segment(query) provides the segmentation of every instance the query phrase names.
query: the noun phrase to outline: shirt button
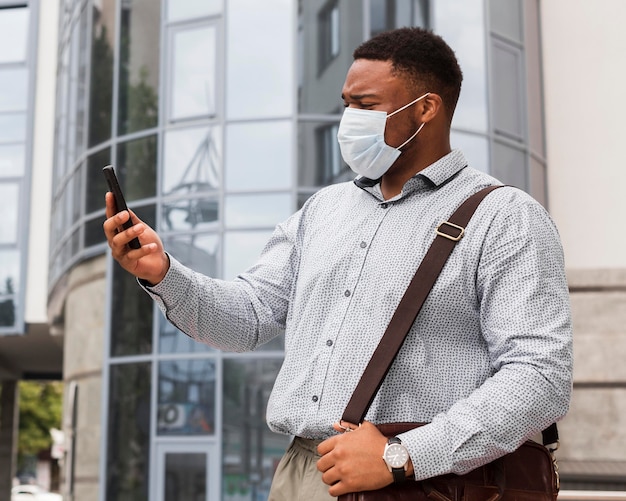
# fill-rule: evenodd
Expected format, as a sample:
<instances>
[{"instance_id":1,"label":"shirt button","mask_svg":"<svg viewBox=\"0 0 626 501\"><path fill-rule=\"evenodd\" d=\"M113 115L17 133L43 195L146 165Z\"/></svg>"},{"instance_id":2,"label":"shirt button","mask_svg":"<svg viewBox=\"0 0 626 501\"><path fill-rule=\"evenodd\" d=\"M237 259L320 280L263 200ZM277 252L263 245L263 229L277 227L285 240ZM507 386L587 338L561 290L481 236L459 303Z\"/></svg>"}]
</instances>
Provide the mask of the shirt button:
<instances>
[{"instance_id":1,"label":"shirt button","mask_svg":"<svg viewBox=\"0 0 626 501\"><path fill-rule=\"evenodd\" d=\"M333 341L329 339L329 340L326 341L326 345L329 347L333 345Z\"/></svg>"},{"instance_id":2,"label":"shirt button","mask_svg":"<svg viewBox=\"0 0 626 501\"><path fill-rule=\"evenodd\" d=\"M366 242L362 241L360 244L361 249L362 248L366 248L367 246Z\"/></svg>"},{"instance_id":3,"label":"shirt button","mask_svg":"<svg viewBox=\"0 0 626 501\"><path fill-rule=\"evenodd\" d=\"M381 202L380 207L384 209L388 208L388 203L382 203Z\"/></svg>"},{"instance_id":4,"label":"shirt button","mask_svg":"<svg viewBox=\"0 0 626 501\"><path fill-rule=\"evenodd\" d=\"M312 401L315 402L317 402L319 398L317 398L319 397L315 395L312 397Z\"/></svg>"},{"instance_id":5,"label":"shirt button","mask_svg":"<svg viewBox=\"0 0 626 501\"><path fill-rule=\"evenodd\" d=\"M348 290L347 289L344 293L345 297L349 297L351 294L352 293Z\"/></svg>"}]
</instances>

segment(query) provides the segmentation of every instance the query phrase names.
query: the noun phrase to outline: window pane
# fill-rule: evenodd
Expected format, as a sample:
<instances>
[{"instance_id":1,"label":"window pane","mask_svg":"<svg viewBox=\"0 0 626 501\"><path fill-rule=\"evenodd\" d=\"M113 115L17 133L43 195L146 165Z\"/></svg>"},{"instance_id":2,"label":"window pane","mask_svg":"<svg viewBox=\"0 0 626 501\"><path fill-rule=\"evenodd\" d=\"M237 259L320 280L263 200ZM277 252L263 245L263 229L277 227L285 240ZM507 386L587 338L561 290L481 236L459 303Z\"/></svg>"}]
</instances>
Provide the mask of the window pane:
<instances>
[{"instance_id":1,"label":"window pane","mask_svg":"<svg viewBox=\"0 0 626 501\"><path fill-rule=\"evenodd\" d=\"M490 172L489 159L489 149L488 142L486 137L473 134L468 134L455 131L451 131L451 146L456 149L460 149L467 159L470 167L488 173Z\"/></svg>"},{"instance_id":2,"label":"window pane","mask_svg":"<svg viewBox=\"0 0 626 501\"><path fill-rule=\"evenodd\" d=\"M134 0L130 2L122 2L121 19L121 37L119 78L118 135L154 127L158 124L159 58L159 51L155 49L160 46L160 8L161 2L150 0Z\"/></svg>"},{"instance_id":3,"label":"window pane","mask_svg":"<svg viewBox=\"0 0 626 501\"><path fill-rule=\"evenodd\" d=\"M15 294L19 286L20 260L20 253L16 250L0 249L0 294Z\"/></svg>"},{"instance_id":4,"label":"window pane","mask_svg":"<svg viewBox=\"0 0 626 501\"><path fill-rule=\"evenodd\" d=\"M218 236L214 234L196 234L165 238L164 244L168 252L172 254L178 261L198 272L209 276L218 278L219 240Z\"/></svg>"},{"instance_id":5,"label":"window pane","mask_svg":"<svg viewBox=\"0 0 626 501\"><path fill-rule=\"evenodd\" d=\"M294 76L291 63L294 59L293 12L297 2L281 0L268 0L251 2L250 0L230 0L226 28L226 77L228 89L226 106L228 119L290 116L294 109ZM299 2L303 4L316 4L316 2Z\"/></svg>"},{"instance_id":6,"label":"window pane","mask_svg":"<svg viewBox=\"0 0 626 501\"><path fill-rule=\"evenodd\" d=\"M493 111L494 129L496 133L503 134L513 139L523 140L525 136L524 131L524 120L523 97L524 88L522 52L517 48L496 41L493 45L493 67L492 71L493 93Z\"/></svg>"},{"instance_id":7,"label":"window pane","mask_svg":"<svg viewBox=\"0 0 626 501\"><path fill-rule=\"evenodd\" d=\"M171 435L213 435L215 431L215 394L216 386L215 362L211 360L198 360L189 360L165 361L159 364L158 415L157 433L162 436Z\"/></svg>"},{"instance_id":8,"label":"window pane","mask_svg":"<svg viewBox=\"0 0 626 501\"><path fill-rule=\"evenodd\" d=\"M349 168L342 159L337 140L338 123L334 122L312 122L307 121L299 123L298 160L298 186L317 187L353 179L355 175Z\"/></svg>"},{"instance_id":9,"label":"window pane","mask_svg":"<svg viewBox=\"0 0 626 501\"><path fill-rule=\"evenodd\" d=\"M292 125L290 121L275 121L277 122L233 124L229 126L227 130L225 181L227 190L240 190L287 189L291 188L292 170L292 155L291 146L293 142Z\"/></svg>"},{"instance_id":10,"label":"window pane","mask_svg":"<svg viewBox=\"0 0 626 501\"><path fill-rule=\"evenodd\" d=\"M110 333L112 357L151 353L152 349L153 301L138 285L134 276L125 271L118 264L113 264L113 282L111 296L111 324Z\"/></svg>"},{"instance_id":11,"label":"window pane","mask_svg":"<svg viewBox=\"0 0 626 501\"><path fill-rule=\"evenodd\" d=\"M339 55L340 48L339 35L339 10L337 0L329 2L318 14L318 72L321 73L330 63L333 59Z\"/></svg>"},{"instance_id":12,"label":"window pane","mask_svg":"<svg viewBox=\"0 0 626 501\"><path fill-rule=\"evenodd\" d=\"M493 157L492 168L492 175L504 183L510 185L515 186L523 190L528 190L527 181L526 155L522 151L512 147L495 141L492 146L492 153Z\"/></svg>"},{"instance_id":13,"label":"window pane","mask_svg":"<svg viewBox=\"0 0 626 501\"><path fill-rule=\"evenodd\" d=\"M115 22L116 0L102 0L94 4L93 13L92 47L91 60L98 64L91 64L91 73L90 80L91 84L90 93L89 145L93 146L111 138L113 75L113 57L115 46Z\"/></svg>"},{"instance_id":14,"label":"window pane","mask_svg":"<svg viewBox=\"0 0 626 501\"><path fill-rule=\"evenodd\" d=\"M222 441L224 462L223 469L227 473L223 480L224 500L241 499L234 496L241 492L256 491L258 499L267 499L270 484L276 467L290 441L290 437L270 432L265 422L265 412L268 398L282 361L278 359L257 360L225 359L223 371L223 434Z\"/></svg>"},{"instance_id":15,"label":"window pane","mask_svg":"<svg viewBox=\"0 0 626 501\"><path fill-rule=\"evenodd\" d=\"M0 142L23 142L26 138L26 113L8 113L0 115Z\"/></svg>"},{"instance_id":16,"label":"window pane","mask_svg":"<svg viewBox=\"0 0 626 501\"><path fill-rule=\"evenodd\" d=\"M490 0L489 5L489 14L491 23L490 27L492 31L512 40L518 42L523 42L522 27L522 8L520 0Z\"/></svg>"},{"instance_id":17,"label":"window pane","mask_svg":"<svg viewBox=\"0 0 626 501\"><path fill-rule=\"evenodd\" d=\"M106 240L103 229L104 215L103 215L94 219L86 221L84 225L84 246L87 247L100 244L105 242Z\"/></svg>"},{"instance_id":18,"label":"window pane","mask_svg":"<svg viewBox=\"0 0 626 501\"><path fill-rule=\"evenodd\" d=\"M339 14L341 18L340 42L333 48L336 52L332 60L328 61L322 74L318 71L320 60L318 43L319 35L319 2L299 2L298 65L298 108L300 112L317 114L324 113L338 114L342 110L341 91L347 72L353 61L352 52L364 39L363 18L364 16L362 2L339 2ZM291 90L285 88L283 96L290 96ZM328 42L329 53L334 43L330 38ZM255 76L243 75L240 77L255 80ZM278 46L292 42L280 42Z\"/></svg>"},{"instance_id":19,"label":"window pane","mask_svg":"<svg viewBox=\"0 0 626 501\"><path fill-rule=\"evenodd\" d=\"M164 152L162 193L166 195L174 194L179 195L190 195L197 193L217 190L220 186L222 154L222 140L221 127L198 127L186 129L167 131L165 137Z\"/></svg>"},{"instance_id":20,"label":"window pane","mask_svg":"<svg viewBox=\"0 0 626 501\"><path fill-rule=\"evenodd\" d=\"M262 250L269 239L272 233L271 231L259 231L237 232L227 232L224 238L224 273L223 278L226 280L231 280L251 266L256 262Z\"/></svg>"},{"instance_id":21,"label":"window pane","mask_svg":"<svg viewBox=\"0 0 626 501\"><path fill-rule=\"evenodd\" d=\"M85 200L86 213L90 213L95 211L104 209L105 203L105 194L108 190L108 186L102 172L102 168L110 164L110 150L107 148L90 156L87 161L86 184L86 202ZM125 189L121 179L120 182L122 189Z\"/></svg>"},{"instance_id":22,"label":"window pane","mask_svg":"<svg viewBox=\"0 0 626 501\"><path fill-rule=\"evenodd\" d=\"M161 227L165 230L172 231L191 230L214 229L217 225L219 217L219 201L217 196L210 196L203 195L190 198L186 198L169 202L162 203L162 216Z\"/></svg>"},{"instance_id":23,"label":"window pane","mask_svg":"<svg viewBox=\"0 0 626 501\"><path fill-rule=\"evenodd\" d=\"M0 178L5 177L21 177L24 173L24 168L25 156L24 145L0 145Z\"/></svg>"},{"instance_id":24,"label":"window pane","mask_svg":"<svg viewBox=\"0 0 626 501\"><path fill-rule=\"evenodd\" d=\"M207 454L201 453L167 453L165 457L164 494L164 501L178 501L182 500L197 501L205 501L207 494L206 477L207 479Z\"/></svg>"},{"instance_id":25,"label":"window pane","mask_svg":"<svg viewBox=\"0 0 626 501\"><path fill-rule=\"evenodd\" d=\"M119 144L118 149L116 171L123 189L125 198L128 203L140 199L154 197L156 192L157 137L154 135Z\"/></svg>"},{"instance_id":26,"label":"window pane","mask_svg":"<svg viewBox=\"0 0 626 501\"><path fill-rule=\"evenodd\" d=\"M18 218L20 205L19 204L20 185L16 183L0 183L0 201L2 201L2 224L0 224L0 244L13 244L17 243L18 233Z\"/></svg>"},{"instance_id":27,"label":"window pane","mask_svg":"<svg viewBox=\"0 0 626 501\"><path fill-rule=\"evenodd\" d=\"M25 68L4 68L0 70L0 112L11 111L23 111L27 109L28 83L28 70Z\"/></svg>"},{"instance_id":28,"label":"window pane","mask_svg":"<svg viewBox=\"0 0 626 501\"><path fill-rule=\"evenodd\" d=\"M225 209L224 214L226 227L231 228L258 227L273 227L280 222L288 218L292 212L291 201L291 196L288 192L281 194L236 195L227 196L225 200Z\"/></svg>"},{"instance_id":29,"label":"window pane","mask_svg":"<svg viewBox=\"0 0 626 501\"><path fill-rule=\"evenodd\" d=\"M170 109L170 120L177 120L205 116L215 116L216 86L216 29L211 25L198 28L178 31L173 34L173 48L172 89Z\"/></svg>"},{"instance_id":30,"label":"window pane","mask_svg":"<svg viewBox=\"0 0 626 501\"><path fill-rule=\"evenodd\" d=\"M26 60L28 44L28 39L29 8L9 8L0 10L0 63L9 62L20 62Z\"/></svg>"},{"instance_id":31,"label":"window pane","mask_svg":"<svg viewBox=\"0 0 626 501\"><path fill-rule=\"evenodd\" d=\"M464 75L462 90L458 105L454 117L453 126L487 133L488 121L486 66L485 25L483 0L437 0L436 7L431 11L434 21L433 28L454 49Z\"/></svg>"},{"instance_id":32,"label":"window pane","mask_svg":"<svg viewBox=\"0 0 626 501\"><path fill-rule=\"evenodd\" d=\"M167 17L168 21L178 21L184 19L190 19L205 16L217 14L222 11L222 0L168 0L167 5Z\"/></svg>"},{"instance_id":33,"label":"window pane","mask_svg":"<svg viewBox=\"0 0 626 501\"><path fill-rule=\"evenodd\" d=\"M168 354L193 353L204 353L213 351L213 349L207 345L194 340L179 330L166 320L163 316L159 316L158 320L159 324L159 352Z\"/></svg>"},{"instance_id":34,"label":"window pane","mask_svg":"<svg viewBox=\"0 0 626 501\"><path fill-rule=\"evenodd\" d=\"M370 30L372 36L384 31L406 26L412 26L429 27L430 11L430 4L429 0L370 0Z\"/></svg>"},{"instance_id":35,"label":"window pane","mask_svg":"<svg viewBox=\"0 0 626 501\"><path fill-rule=\"evenodd\" d=\"M107 500L117 500L148 501L150 445L151 371L151 363L111 365L107 441L108 439L107 464Z\"/></svg>"}]
</instances>

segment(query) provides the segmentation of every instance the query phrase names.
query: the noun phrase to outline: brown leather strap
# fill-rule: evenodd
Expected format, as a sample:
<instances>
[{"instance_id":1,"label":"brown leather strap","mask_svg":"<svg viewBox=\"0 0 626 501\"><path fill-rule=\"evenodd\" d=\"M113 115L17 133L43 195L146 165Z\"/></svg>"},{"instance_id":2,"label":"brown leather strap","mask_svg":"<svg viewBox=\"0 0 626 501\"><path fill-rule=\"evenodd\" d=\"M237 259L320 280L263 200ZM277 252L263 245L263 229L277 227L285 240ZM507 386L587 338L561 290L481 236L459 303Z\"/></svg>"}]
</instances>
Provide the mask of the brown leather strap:
<instances>
[{"instance_id":1,"label":"brown leather strap","mask_svg":"<svg viewBox=\"0 0 626 501\"><path fill-rule=\"evenodd\" d=\"M466 227L478 206L487 195L501 186L490 186L475 193L462 203L447 221L438 226L436 236L403 296L390 322L352 395L343 413L342 421L356 424L362 422L370 406L428 295L456 244L463 236ZM556 436L556 425L551 425L544 433L544 444L553 442L546 442L547 438Z\"/></svg>"}]
</instances>

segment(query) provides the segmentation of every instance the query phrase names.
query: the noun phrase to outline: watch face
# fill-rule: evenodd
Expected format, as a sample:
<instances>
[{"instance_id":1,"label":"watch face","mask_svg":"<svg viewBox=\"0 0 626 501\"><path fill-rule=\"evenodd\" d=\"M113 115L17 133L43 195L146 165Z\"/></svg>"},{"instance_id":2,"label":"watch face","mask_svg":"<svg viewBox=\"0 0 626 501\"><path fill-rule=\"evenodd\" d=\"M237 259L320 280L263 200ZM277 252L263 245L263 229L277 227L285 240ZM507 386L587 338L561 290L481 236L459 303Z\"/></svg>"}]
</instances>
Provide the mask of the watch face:
<instances>
[{"instance_id":1,"label":"watch face","mask_svg":"<svg viewBox=\"0 0 626 501\"><path fill-rule=\"evenodd\" d=\"M387 447L384 457L386 463L392 468L402 468L407 462L409 458L408 453L405 447L399 444L392 444Z\"/></svg>"}]
</instances>

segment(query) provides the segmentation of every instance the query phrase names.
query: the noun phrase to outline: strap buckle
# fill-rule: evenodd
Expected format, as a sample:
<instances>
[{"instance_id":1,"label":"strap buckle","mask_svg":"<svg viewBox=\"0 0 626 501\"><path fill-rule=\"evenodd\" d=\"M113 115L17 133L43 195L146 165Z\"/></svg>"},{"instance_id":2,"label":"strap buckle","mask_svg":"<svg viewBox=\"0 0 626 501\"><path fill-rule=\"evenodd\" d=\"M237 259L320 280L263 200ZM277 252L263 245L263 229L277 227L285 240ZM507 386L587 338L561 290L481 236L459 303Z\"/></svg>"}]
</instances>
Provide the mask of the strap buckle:
<instances>
[{"instance_id":1,"label":"strap buckle","mask_svg":"<svg viewBox=\"0 0 626 501\"><path fill-rule=\"evenodd\" d=\"M437 235L448 239L452 241L457 242L463 237L465 230L463 227L459 226L448 221L444 221L437 226L436 231ZM447 226L454 229L454 230L458 230L458 235L451 234L443 232L441 228Z\"/></svg>"}]
</instances>

